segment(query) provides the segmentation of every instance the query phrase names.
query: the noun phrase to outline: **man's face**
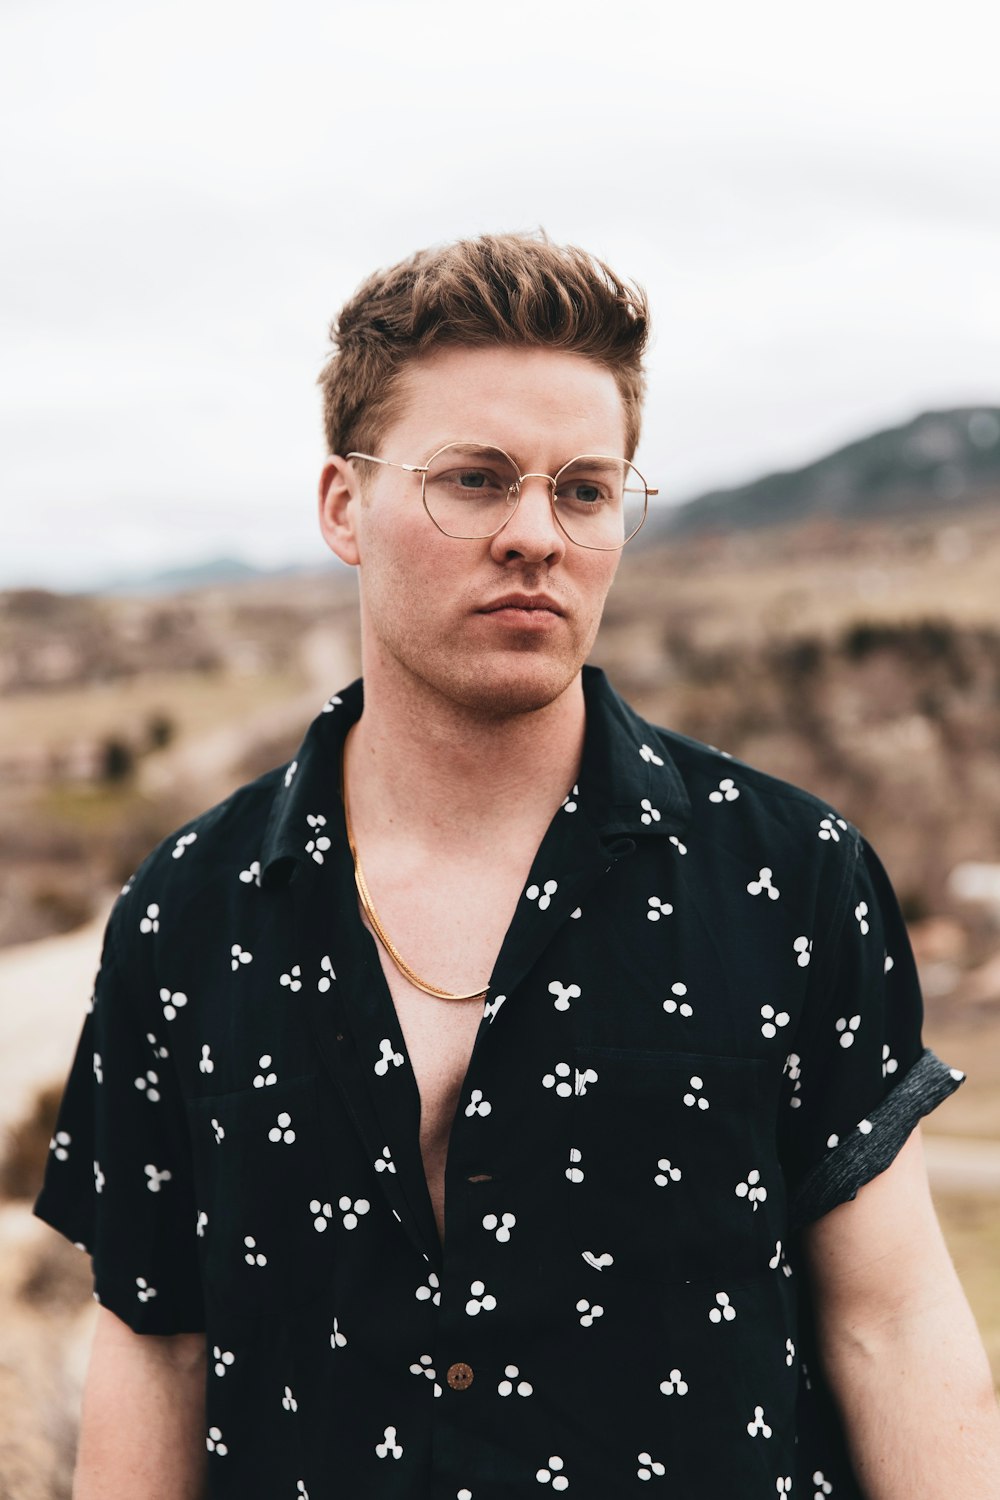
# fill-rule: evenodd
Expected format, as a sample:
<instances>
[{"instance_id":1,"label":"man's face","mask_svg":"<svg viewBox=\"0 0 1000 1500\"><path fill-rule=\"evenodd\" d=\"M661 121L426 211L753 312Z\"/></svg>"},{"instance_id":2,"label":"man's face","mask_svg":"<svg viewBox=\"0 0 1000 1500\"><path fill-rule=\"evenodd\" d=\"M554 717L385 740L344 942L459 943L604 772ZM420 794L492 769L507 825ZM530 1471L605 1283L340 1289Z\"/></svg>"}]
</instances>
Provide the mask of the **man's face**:
<instances>
[{"instance_id":1,"label":"man's face","mask_svg":"<svg viewBox=\"0 0 1000 1500\"><path fill-rule=\"evenodd\" d=\"M420 475L354 460L354 494L345 509L354 544L345 551L324 527L333 549L360 566L362 622L366 674L418 680L452 702L491 718L532 711L550 704L571 685L590 651L621 553L588 550L571 542L555 521L545 480L527 479L515 512L496 536L479 540L453 539L437 529L421 504ZM553 475L567 460L580 453L624 454L624 408L612 373L580 355L547 349L449 348L410 364L403 375L403 411L377 446L378 457L419 465L448 441L467 440L504 449L524 473ZM512 594L545 599L549 608L496 607Z\"/></svg>"}]
</instances>

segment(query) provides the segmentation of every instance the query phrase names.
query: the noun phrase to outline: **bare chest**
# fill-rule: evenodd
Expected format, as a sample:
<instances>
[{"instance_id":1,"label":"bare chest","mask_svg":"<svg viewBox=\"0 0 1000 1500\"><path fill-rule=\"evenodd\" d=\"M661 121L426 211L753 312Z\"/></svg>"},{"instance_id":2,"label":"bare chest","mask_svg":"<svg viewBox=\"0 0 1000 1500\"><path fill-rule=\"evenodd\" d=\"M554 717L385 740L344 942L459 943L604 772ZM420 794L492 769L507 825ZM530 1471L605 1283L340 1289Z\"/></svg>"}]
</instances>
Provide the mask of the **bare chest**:
<instances>
[{"instance_id":1,"label":"bare chest","mask_svg":"<svg viewBox=\"0 0 1000 1500\"><path fill-rule=\"evenodd\" d=\"M409 983L380 948L380 957L415 1077L420 1100L419 1141L423 1166L440 1238L444 1241L444 1181L449 1140L459 1098L484 1010L484 999L442 1000L424 994Z\"/></svg>"},{"instance_id":2,"label":"bare chest","mask_svg":"<svg viewBox=\"0 0 1000 1500\"><path fill-rule=\"evenodd\" d=\"M380 943L376 946L413 1070L420 1099L420 1148L430 1196L442 1242L444 1237L444 1176L451 1129L486 1003L481 994L469 999L442 999L423 993L403 975ZM381 924L405 960L422 979L436 986L464 994L486 988L521 889L521 871L512 878L461 892L454 890L436 900L426 891L406 902L389 898L377 908Z\"/></svg>"}]
</instances>

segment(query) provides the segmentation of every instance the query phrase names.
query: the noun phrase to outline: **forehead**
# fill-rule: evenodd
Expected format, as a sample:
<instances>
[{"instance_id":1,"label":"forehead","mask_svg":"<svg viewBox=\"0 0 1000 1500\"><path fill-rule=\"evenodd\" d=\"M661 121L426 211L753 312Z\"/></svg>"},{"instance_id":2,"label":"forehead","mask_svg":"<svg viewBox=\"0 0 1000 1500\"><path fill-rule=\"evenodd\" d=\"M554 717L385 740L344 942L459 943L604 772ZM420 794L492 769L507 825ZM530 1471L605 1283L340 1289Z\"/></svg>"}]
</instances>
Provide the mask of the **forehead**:
<instances>
[{"instance_id":1,"label":"forehead","mask_svg":"<svg viewBox=\"0 0 1000 1500\"><path fill-rule=\"evenodd\" d=\"M546 348L468 347L446 348L407 364L400 378L396 417L383 437L384 456L396 459L409 444L408 460L421 459L446 442L466 438L501 446L526 467L545 466L584 451L624 454L625 417L622 399L612 372L581 354Z\"/></svg>"}]
</instances>

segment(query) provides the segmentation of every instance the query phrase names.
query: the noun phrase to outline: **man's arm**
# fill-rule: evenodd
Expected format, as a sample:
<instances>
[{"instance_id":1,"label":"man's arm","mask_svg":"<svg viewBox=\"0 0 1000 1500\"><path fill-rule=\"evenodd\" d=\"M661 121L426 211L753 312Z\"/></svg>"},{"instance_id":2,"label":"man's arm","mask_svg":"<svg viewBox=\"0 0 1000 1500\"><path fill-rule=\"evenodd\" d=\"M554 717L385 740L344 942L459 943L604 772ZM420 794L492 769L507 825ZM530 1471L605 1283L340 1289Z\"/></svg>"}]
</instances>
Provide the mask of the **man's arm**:
<instances>
[{"instance_id":1,"label":"man's arm","mask_svg":"<svg viewBox=\"0 0 1000 1500\"><path fill-rule=\"evenodd\" d=\"M204 1334L166 1336L136 1334L108 1309L100 1308L84 1392L79 1451L72 1500L200 1500L204 1493L206 1454L204 1422L206 1366Z\"/></svg>"},{"instance_id":2,"label":"man's arm","mask_svg":"<svg viewBox=\"0 0 1000 1500\"><path fill-rule=\"evenodd\" d=\"M841 1412L856 1473L869 1500L995 1500L1000 1491L1000 1417L988 1364L973 1318L940 1231L929 1190L918 1127L888 1169L860 1190L855 1200L843 1203L802 1232L813 1287L823 1368Z\"/></svg>"}]
</instances>

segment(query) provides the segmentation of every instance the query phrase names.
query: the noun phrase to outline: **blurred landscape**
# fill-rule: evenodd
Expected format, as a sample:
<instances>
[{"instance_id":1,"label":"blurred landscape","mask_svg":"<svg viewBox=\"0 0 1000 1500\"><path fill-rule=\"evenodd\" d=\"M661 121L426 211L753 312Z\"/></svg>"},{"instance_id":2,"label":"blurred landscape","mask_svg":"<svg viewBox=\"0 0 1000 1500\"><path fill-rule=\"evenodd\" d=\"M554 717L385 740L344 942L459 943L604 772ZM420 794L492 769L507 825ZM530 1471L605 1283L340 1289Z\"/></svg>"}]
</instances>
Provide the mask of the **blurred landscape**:
<instances>
[{"instance_id":1,"label":"blurred landscape","mask_svg":"<svg viewBox=\"0 0 1000 1500\"><path fill-rule=\"evenodd\" d=\"M652 516L639 545L626 549L593 658L645 717L705 741L813 791L862 828L887 865L907 918L924 985L927 1044L970 1079L926 1124L928 1158L941 1219L1000 1383L1000 409L990 407L924 415L905 427L867 437L802 469ZM97 960L102 926L116 891L155 841L243 781L290 756L324 699L360 672L354 576L332 569L270 575L232 565L84 596L25 589L0 594L0 1350L0 1495L25 1500L68 1498L78 1396L93 1313L88 1261L29 1216Z\"/></svg>"}]
</instances>

